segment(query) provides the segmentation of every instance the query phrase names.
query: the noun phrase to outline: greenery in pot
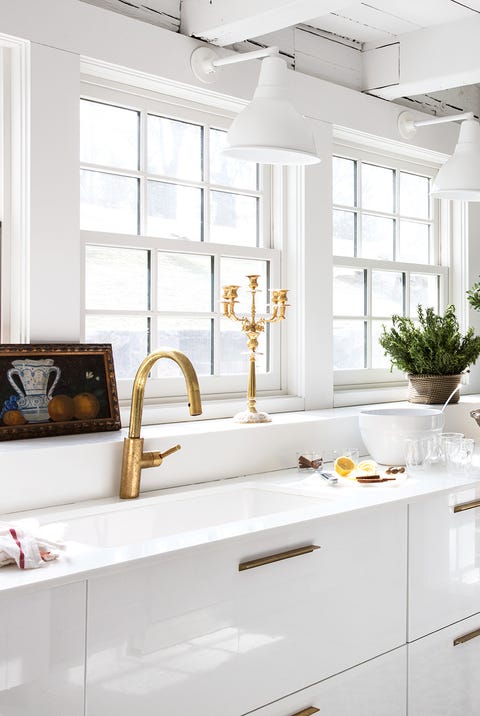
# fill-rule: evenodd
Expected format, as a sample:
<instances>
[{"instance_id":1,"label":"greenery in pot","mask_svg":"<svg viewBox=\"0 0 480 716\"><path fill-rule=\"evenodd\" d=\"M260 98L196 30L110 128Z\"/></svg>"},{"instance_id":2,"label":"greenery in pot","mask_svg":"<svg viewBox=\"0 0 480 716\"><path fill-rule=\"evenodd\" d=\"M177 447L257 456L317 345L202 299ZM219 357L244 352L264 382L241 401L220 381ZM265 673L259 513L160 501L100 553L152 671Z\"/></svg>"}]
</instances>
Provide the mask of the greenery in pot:
<instances>
[{"instance_id":1,"label":"greenery in pot","mask_svg":"<svg viewBox=\"0 0 480 716\"><path fill-rule=\"evenodd\" d=\"M432 307L424 309L418 304L418 323L407 317L396 315L392 316L393 326L387 330L384 325L379 341L391 361L392 366L408 374L417 375L455 375L464 372L480 356L480 336L476 336L471 326L462 337L453 305L448 306L443 316L435 313Z\"/></svg>"},{"instance_id":2,"label":"greenery in pot","mask_svg":"<svg viewBox=\"0 0 480 716\"><path fill-rule=\"evenodd\" d=\"M480 283L476 282L471 289L466 292L467 298L470 304L474 310L480 310Z\"/></svg>"}]
</instances>

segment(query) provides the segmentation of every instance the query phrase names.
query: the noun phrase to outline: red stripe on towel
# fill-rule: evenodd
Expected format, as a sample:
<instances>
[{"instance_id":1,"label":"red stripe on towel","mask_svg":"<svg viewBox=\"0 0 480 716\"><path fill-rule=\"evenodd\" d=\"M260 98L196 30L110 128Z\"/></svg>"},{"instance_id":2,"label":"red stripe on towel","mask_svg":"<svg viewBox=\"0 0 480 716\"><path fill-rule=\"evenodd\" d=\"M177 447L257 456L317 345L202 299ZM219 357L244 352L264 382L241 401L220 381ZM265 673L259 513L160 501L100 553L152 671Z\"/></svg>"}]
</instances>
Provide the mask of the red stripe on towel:
<instances>
[{"instance_id":1,"label":"red stripe on towel","mask_svg":"<svg viewBox=\"0 0 480 716\"><path fill-rule=\"evenodd\" d=\"M19 560L19 568L24 570L25 566L25 557L20 540L19 540L15 529L14 528L10 528L10 533L12 537L17 545L20 551Z\"/></svg>"}]
</instances>

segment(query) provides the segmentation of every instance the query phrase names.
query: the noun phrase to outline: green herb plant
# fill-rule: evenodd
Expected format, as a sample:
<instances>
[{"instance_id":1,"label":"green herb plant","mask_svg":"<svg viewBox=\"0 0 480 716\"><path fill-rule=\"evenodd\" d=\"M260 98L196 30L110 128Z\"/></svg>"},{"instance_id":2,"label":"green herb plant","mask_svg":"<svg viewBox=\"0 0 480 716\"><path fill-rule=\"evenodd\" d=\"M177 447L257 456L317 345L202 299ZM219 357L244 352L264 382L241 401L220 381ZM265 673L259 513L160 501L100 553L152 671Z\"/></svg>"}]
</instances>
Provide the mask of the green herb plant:
<instances>
[{"instance_id":1,"label":"green herb plant","mask_svg":"<svg viewBox=\"0 0 480 716\"><path fill-rule=\"evenodd\" d=\"M393 326L387 330L384 325L379 341L391 361L391 365L408 374L417 375L453 375L462 373L475 362L480 354L480 336L475 336L473 328L469 328L463 337L460 332L453 305L448 306L443 316L435 313L432 307L425 309L418 304L418 321L398 315L392 315Z\"/></svg>"},{"instance_id":2,"label":"green herb plant","mask_svg":"<svg viewBox=\"0 0 480 716\"><path fill-rule=\"evenodd\" d=\"M476 282L471 289L466 292L468 302L470 303L474 310L480 310L480 283Z\"/></svg>"}]
</instances>

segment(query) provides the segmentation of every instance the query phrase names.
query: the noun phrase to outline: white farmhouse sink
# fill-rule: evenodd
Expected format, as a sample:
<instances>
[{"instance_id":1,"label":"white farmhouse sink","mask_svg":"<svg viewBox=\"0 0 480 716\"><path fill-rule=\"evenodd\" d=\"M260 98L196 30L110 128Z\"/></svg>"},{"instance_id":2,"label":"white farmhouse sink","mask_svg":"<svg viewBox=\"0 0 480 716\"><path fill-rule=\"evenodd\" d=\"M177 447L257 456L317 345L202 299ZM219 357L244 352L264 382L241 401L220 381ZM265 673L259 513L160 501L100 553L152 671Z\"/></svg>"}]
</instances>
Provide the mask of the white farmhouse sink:
<instances>
[{"instance_id":1,"label":"white farmhouse sink","mask_svg":"<svg viewBox=\"0 0 480 716\"><path fill-rule=\"evenodd\" d=\"M249 486L222 486L211 488L193 490L183 493L141 498L137 500L117 502L99 507L74 510L73 514L62 516L61 522L65 525L64 539L99 547L116 547L144 542L154 539L204 529L213 528L228 524L311 507L328 498L312 498ZM47 523L55 525L59 520L56 516L51 515Z\"/></svg>"}]
</instances>

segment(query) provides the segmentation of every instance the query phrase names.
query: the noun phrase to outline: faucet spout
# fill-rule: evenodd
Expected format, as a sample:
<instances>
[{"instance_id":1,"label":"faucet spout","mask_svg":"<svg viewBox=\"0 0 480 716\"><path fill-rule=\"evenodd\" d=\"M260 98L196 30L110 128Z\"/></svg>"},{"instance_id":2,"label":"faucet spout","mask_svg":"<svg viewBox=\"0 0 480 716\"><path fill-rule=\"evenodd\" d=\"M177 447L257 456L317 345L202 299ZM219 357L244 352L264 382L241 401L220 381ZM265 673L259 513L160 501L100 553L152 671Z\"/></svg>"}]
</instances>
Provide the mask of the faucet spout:
<instances>
[{"instance_id":1,"label":"faucet spout","mask_svg":"<svg viewBox=\"0 0 480 716\"><path fill-rule=\"evenodd\" d=\"M133 387L129 432L129 438L139 438L140 436L142 418L145 387L148 376L154 364L159 360L163 358L167 358L175 362L181 369L185 379L189 401L189 409L192 416L201 414L202 410L200 393L197 376L192 364L188 358L182 352L175 350L160 350L149 355L144 359L138 368Z\"/></svg>"},{"instance_id":2,"label":"faucet spout","mask_svg":"<svg viewBox=\"0 0 480 716\"><path fill-rule=\"evenodd\" d=\"M180 445L164 453L154 452L143 452L143 438L140 437L146 381L153 365L162 358L168 358L178 364L183 373L187 389L190 413L192 416L201 414L202 410L200 392L196 373L190 360L181 351L171 350L161 350L151 354L144 359L138 368L133 387L129 431L128 437L124 441L120 493L120 497L125 499L138 497L140 490L141 470L146 468L160 465L165 457L178 450Z\"/></svg>"}]
</instances>

